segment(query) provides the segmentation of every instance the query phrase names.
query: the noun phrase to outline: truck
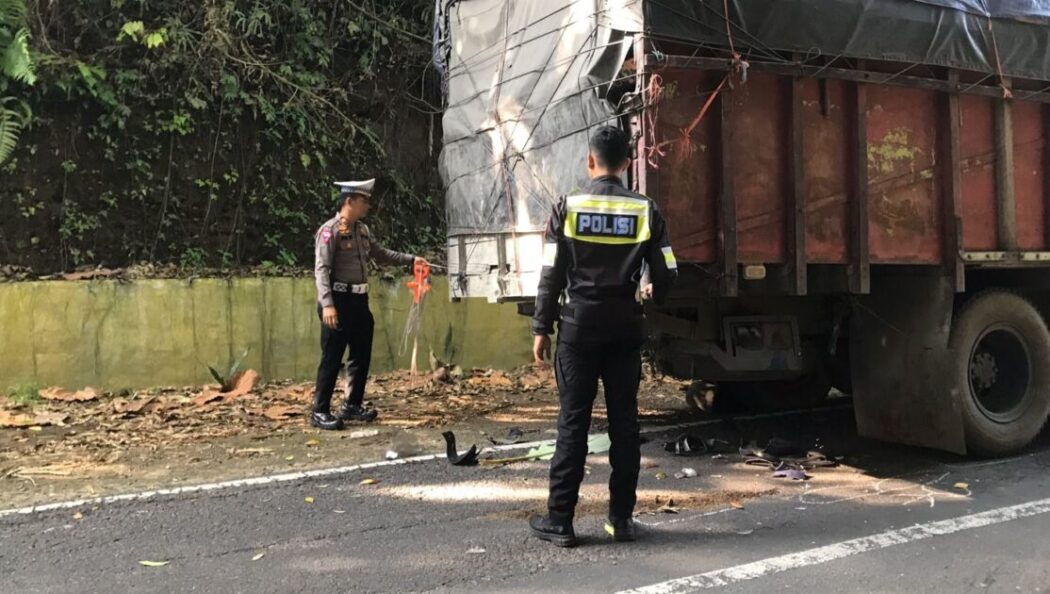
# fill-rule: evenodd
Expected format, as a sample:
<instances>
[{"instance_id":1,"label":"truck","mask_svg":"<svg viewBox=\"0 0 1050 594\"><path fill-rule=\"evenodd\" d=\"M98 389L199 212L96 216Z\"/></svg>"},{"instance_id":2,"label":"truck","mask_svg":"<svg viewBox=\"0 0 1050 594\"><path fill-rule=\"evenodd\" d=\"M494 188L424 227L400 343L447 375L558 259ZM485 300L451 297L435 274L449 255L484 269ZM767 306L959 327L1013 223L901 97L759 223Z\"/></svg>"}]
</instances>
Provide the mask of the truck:
<instances>
[{"instance_id":1,"label":"truck","mask_svg":"<svg viewBox=\"0 0 1050 594\"><path fill-rule=\"evenodd\" d=\"M979 456L1001 456L1020 451L1037 437L1050 414L1050 147L1050 6L1008 0L439 0L434 52L447 90L441 161L448 211L448 257L452 298L518 302L527 314L541 271L544 224L554 200L584 185L588 133L601 124L621 125L636 143L627 185L654 200L665 216L679 262L680 280L667 304L646 307L654 363L667 374L714 385L717 400L813 406L835 389L852 396L858 432L869 438Z\"/></svg>"}]
</instances>

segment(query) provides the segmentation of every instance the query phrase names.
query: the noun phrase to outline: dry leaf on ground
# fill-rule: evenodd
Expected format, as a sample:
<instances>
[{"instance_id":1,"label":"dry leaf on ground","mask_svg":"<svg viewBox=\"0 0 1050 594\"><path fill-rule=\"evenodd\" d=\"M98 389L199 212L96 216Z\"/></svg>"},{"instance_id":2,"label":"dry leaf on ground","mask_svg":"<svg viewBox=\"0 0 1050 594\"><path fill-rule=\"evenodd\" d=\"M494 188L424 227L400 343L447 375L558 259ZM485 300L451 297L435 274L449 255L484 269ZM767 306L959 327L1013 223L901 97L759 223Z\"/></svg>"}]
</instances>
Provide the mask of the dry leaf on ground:
<instances>
[{"instance_id":1,"label":"dry leaf on ground","mask_svg":"<svg viewBox=\"0 0 1050 594\"><path fill-rule=\"evenodd\" d=\"M224 398L223 394L222 394L217 391L206 389L203 393L193 398L192 402L196 406L200 407Z\"/></svg>"},{"instance_id":2,"label":"dry leaf on ground","mask_svg":"<svg viewBox=\"0 0 1050 594\"><path fill-rule=\"evenodd\" d=\"M49 412L37 413L32 421L34 425L44 426L53 425L63 426L70 415L63 413Z\"/></svg>"},{"instance_id":3,"label":"dry leaf on ground","mask_svg":"<svg viewBox=\"0 0 1050 594\"><path fill-rule=\"evenodd\" d=\"M237 374L231 378L230 383L234 388L224 395L229 398L234 398L248 394L257 386L261 378L260 374L254 370L248 369Z\"/></svg>"},{"instance_id":4,"label":"dry leaf on ground","mask_svg":"<svg viewBox=\"0 0 1050 594\"><path fill-rule=\"evenodd\" d=\"M71 392L62 388L56 387L49 387L39 391L40 397L45 400L61 401L66 402L82 402L94 400L98 398L98 394L96 390L89 387L75 392Z\"/></svg>"},{"instance_id":5,"label":"dry leaf on ground","mask_svg":"<svg viewBox=\"0 0 1050 594\"><path fill-rule=\"evenodd\" d=\"M276 405L270 407L263 412L263 415L268 418L274 420L286 420L293 416L297 416L302 414L302 408L282 405Z\"/></svg>"},{"instance_id":6,"label":"dry leaf on ground","mask_svg":"<svg viewBox=\"0 0 1050 594\"><path fill-rule=\"evenodd\" d=\"M27 427L34 424L33 418L27 415L20 414L16 414L6 410L0 409L0 428L10 428Z\"/></svg>"},{"instance_id":7,"label":"dry leaf on ground","mask_svg":"<svg viewBox=\"0 0 1050 594\"><path fill-rule=\"evenodd\" d=\"M138 414L144 411L144 409L155 401L156 397L151 396L143 399L130 401L122 399L114 399L113 404L114 409L117 413L128 414Z\"/></svg>"}]
</instances>

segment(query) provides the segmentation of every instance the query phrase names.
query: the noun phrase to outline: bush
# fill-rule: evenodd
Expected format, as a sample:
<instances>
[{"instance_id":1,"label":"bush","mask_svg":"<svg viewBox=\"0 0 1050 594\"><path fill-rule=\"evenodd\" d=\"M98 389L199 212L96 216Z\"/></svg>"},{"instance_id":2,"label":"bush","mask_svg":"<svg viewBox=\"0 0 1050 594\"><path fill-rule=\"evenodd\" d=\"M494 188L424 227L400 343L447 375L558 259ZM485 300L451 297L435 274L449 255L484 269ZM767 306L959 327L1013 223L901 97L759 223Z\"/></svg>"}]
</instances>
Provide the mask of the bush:
<instances>
[{"instance_id":1,"label":"bush","mask_svg":"<svg viewBox=\"0 0 1050 594\"><path fill-rule=\"evenodd\" d=\"M311 261L313 232L335 209L334 179L379 176L380 186L372 225L390 247L422 252L440 245L444 234L440 186L434 165L437 118L425 106L435 85L425 77L432 52L428 40L433 3L428 0L395 0L359 6L353 1L289 0L88 0L73 2L28 1L30 36L38 80L22 97L34 115L11 159L0 170L0 261L50 271L88 264L115 266L144 261L199 267L252 265L264 262L305 265Z\"/></svg>"}]
</instances>

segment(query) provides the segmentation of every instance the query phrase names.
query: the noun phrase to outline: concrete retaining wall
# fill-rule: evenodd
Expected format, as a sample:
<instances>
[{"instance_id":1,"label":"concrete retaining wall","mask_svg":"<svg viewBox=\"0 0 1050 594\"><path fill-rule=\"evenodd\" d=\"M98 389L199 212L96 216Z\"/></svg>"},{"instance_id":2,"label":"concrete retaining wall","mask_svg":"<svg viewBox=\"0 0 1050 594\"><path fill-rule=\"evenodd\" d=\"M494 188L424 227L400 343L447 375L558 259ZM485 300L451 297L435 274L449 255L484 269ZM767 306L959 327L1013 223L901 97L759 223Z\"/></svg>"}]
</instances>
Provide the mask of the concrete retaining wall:
<instances>
[{"instance_id":1,"label":"concrete retaining wall","mask_svg":"<svg viewBox=\"0 0 1050 594\"><path fill-rule=\"evenodd\" d=\"M319 358L319 324L315 309L315 291L312 279L266 278L256 279L147 280L124 283L109 281L73 282L40 282L0 284L0 392L17 383L30 382L74 388L86 386L109 389L209 383L208 364L222 369L246 349L251 349L244 365L260 371L266 379L313 379ZM493 305L477 300L449 304L447 279L440 278L427 300L419 363L426 368L430 348L442 359L451 353L453 362L467 367L513 367L530 361L530 340L527 319L517 315L513 305ZM373 370L380 372L408 366L410 354L398 355L403 328L411 305L410 291L401 283L372 283L371 307L377 323Z\"/></svg>"}]
</instances>

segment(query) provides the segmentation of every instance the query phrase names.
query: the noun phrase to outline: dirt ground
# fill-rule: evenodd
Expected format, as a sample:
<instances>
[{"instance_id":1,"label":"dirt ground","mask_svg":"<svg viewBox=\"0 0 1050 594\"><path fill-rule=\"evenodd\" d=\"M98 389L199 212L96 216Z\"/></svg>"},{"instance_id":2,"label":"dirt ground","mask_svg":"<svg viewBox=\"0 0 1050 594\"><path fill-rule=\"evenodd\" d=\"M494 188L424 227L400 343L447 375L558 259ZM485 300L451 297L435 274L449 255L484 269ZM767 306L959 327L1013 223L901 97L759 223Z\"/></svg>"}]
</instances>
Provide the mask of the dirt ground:
<instances>
[{"instance_id":1,"label":"dirt ground","mask_svg":"<svg viewBox=\"0 0 1050 594\"><path fill-rule=\"evenodd\" d=\"M224 394L218 385L179 389L168 388L121 394L99 393L88 388L76 392L54 388L41 390L42 400L20 405L0 400L0 508L230 479L375 461L394 453L401 458L444 450L443 431L454 430L463 450L471 444L490 445L489 438L506 437L511 428L521 429L523 442L552 438L558 405L550 370L527 367L510 372L486 370L444 370L419 376L396 372L371 379L368 399L382 413L377 423L350 427L340 432L320 432L306 423L313 387L310 383L275 383L256 385L252 375ZM640 394L640 414L647 425L679 422L691 416L680 383L669 379L646 379ZM595 428L600 428L604 414L600 402L596 409Z\"/></svg>"}]
</instances>

